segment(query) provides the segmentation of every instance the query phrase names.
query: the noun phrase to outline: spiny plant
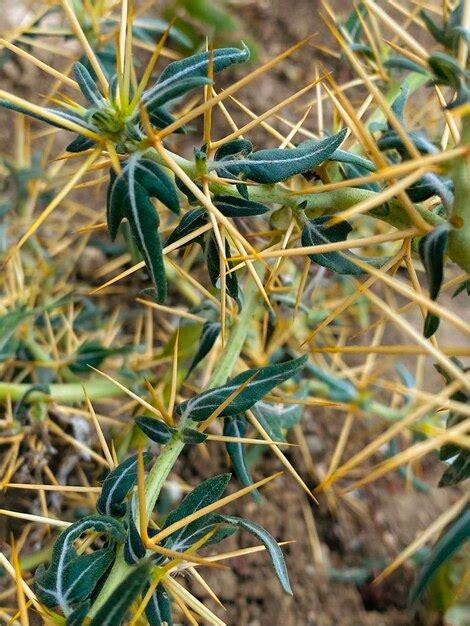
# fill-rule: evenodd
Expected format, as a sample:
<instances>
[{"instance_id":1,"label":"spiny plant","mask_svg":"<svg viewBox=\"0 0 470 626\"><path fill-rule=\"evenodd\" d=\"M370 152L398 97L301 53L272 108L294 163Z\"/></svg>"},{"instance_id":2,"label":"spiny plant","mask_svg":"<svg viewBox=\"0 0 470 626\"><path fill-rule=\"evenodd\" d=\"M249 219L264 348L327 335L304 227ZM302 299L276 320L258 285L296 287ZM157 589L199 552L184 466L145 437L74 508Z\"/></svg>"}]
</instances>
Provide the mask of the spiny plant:
<instances>
[{"instance_id":1,"label":"spiny plant","mask_svg":"<svg viewBox=\"0 0 470 626\"><path fill-rule=\"evenodd\" d=\"M247 47L213 49L170 63L155 77L156 64L171 30L164 33L139 79L133 59L133 2L123 2L114 74L90 46L78 8L63 0L63 8L88 58L73 65L74 79L48 66L41 67L81 96L76 100L57 92L53 97L57 106L37 106L2 90L1 105L75 134L62 161L73 165L69 179L7 253L11 268L45 220L89 172L107 172L95 184L107 181L106 222L112 240L129 226L141 260L128 237L125 263L135 263L101 287L109 287L144 266L152 285L143 301L147 308L165 312L168 273L173 287L186 295L194 288L202 294L190 311L180 311L171 300L170 312L199 323L198 345L184 368L178 360L184 327L164 334L171 367L166 403L148 380L130 388L106 373L107 381L137 405L133 442L127 442L119 459L101 438L108 468L96 501L96 511L74 522L59 522L65 529L54 544L49 564L38 567L30 599L47 620L68 624L171 623L176 609L192 624L194 613L213 625L224 623L177 580L181 570L200 580L199 566L213 567L233 553L204 557L198 552L241 529L252 533L268 552L284 591L292 592L279 544L257 523L220 512L221 508L249 492L260 502L260 488L278 475L253 482L245 445L265 443L312 499L311 490L282 452L286 434L296 424L303 404L347 412L328 470L317 479L317 491L334 501L439 447L443 459L454 459L441 484L455 484L468 477L468 375L452 357L469 355L464 347L441 348L436 339L440 320L468 335L468 324L435 300L450 287L466 290L469 269L467 32L463 9L445 13L441 27L427 16L421 19L445 50L429 54L413 37L372 2L360 3L350 20L335 27L327 13L326 20L367 94L359 112L328 73L238 129L224 103L237 102L233 95L306 43L299 44L217 93L213 75L249 58ZM230 476L222 473L198 484L167 516L160 514L163 486L185 446L212 442L223 441L243 489L224 497ZM430 355L446 378L445 388L431 397L403 367L397 381L372 375L376 353L388 355ZM435 521L432 530L439 533L453 518L457 519L435 549L411 596L417 601L438 566L468 538L468 505L464 495L451 512ZM342 360L346 353L361 353L361 345L343 345L350 335L344 315L354 310L362 294L378 314L366 362L359 371ZM321 115L317 134L304 128L305 114L296 125L280 116L280 111L315 88L317 107L327 98L336 113L327 125ZM64 393L64 380L39 390L29 379L0 388L3 398L26 405L42 403L43 413ZM407 120L413 97L426 84L436 95L432 103L440 113L442 137ZM341 465L354 417L380 417L389 428ZM321 277L336 274L335 297L307 301L321 310L316 318L303 301L312 268L318 270L311 290L326 294ZM189 134L198 118L203 117L202 139L194 142L191 159L180 152L177 134ZM416 343L391 347L380 344L389 319ZM281 143L278 148L255 148L245 135L260 125ZM100 368L107 351L95 345L95 354L75 354L75 375L87 364ZM404 40L399 57L392 58L389 47L381 42L379 24ZM219 108L230 126L230 134L213 141L213 115ZM415 329L403 314L416 305L423 316L423 333ZM374 458L388 444L388 457L357 475L357 466ZM70 403L84 399L91 414L90 383L83 377L86 393L66 398ZM444 283L444 268L452 263L465 271ZM200 391L192 381L203 363L209 367ZM275 116L290 129L286 137L266 120ZM429 297L417 277L420 261L429 280ZM13 570L23 590L18 556L13 546ZM181 102L193 90L203 91L203 101ZM12 336L20 325L3 316L2 322ZM166 261L175 250L184 250L180 265ZM446 431L439 424L439 410L449 410ZM223 436L209 432L223 418ZM395 71L408 73L407 80L392 81ZM419 538L405 554L412 554L426 539ZM386 569L387 574L406 558L401 555ZM394 295L404 296L410 303L400 307ZM353 480L339 489L336 484L352 475ZM383 286L385 297L378 295L373 283ZM291 393L273 393L278 384ZM303 268L296 267L296 256L304 259ZM364 247L366 257L351 251ZM8 486L13 470L1 481ZM21 611L26 603L18 590ZM410 285L399 277L404 269ZM257 438L245 437L251 427ZM257 334L252 323L261 318ZM151 358L145 373L151 375Z\"/></svg>"}]
</instances>

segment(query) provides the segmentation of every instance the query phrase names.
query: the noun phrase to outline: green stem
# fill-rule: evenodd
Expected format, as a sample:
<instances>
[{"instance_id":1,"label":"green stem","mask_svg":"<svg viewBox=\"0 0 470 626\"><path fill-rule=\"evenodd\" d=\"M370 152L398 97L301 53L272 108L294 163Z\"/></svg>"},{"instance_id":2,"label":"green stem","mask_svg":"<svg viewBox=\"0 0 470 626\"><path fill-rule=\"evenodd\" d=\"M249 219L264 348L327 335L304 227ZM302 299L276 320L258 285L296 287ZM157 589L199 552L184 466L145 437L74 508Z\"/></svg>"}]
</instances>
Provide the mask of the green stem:
<instances>
[{"instance_id":1,"label":"green stem","mask_svg":"<svg viewBox=\"0 0 470 626\"><path fill-rule=\"evenodd\" d=\"M226 344L222 357L216 370L208 383L208 388L216 387L224 383L230 375L240 355L252 322L256 307L258 294L256 284L250 280L245 291L245 298L242 311L231 330L229 339ZM166 444L147 477L145 485L145 501L147 516L152 513L161 490L167 478L185 445L181 440L177 432L170 441ZM93 617L96 613L112 594L115 589L132 571L132 567L126 563L123 554L123 549L121 546L117 552L115 563L96 601L90 611L88 616ZM190 419L184 425L188 427L194 427L198 424Z\"/></svg>"},{"instance_id":2,"label":"green stem","mask_svg":"<svg viewBox=\"0 0 470 626\"><path fill-rule=\"evenodd\" d=\"M83 388L85 387L90 400L96 400L124 395L124 392L113 383L105 380L91 380L78 383L73 383L53 384L49 385L49 395L39 391L35 391L28 395L28 403L35 402L44 401L49 399L56 402L71 403L84 401L85 397ZM14 402L20 401L33 385L29 383L4 383L0 382L0 401L8 399Z\"/></svg>"}]
</instances>

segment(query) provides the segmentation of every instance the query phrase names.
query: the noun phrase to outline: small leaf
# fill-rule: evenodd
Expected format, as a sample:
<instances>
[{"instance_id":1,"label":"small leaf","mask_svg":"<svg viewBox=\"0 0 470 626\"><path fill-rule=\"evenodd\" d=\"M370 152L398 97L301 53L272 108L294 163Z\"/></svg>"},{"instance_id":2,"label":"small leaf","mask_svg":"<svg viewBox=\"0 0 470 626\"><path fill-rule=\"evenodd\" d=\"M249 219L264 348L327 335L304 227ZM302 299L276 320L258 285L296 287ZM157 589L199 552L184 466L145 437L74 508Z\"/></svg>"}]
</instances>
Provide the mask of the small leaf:
<instances>
[{"instance_id":1,"label":"small leaf","mask_svg":"<svg viewBox=\"0 0 470 626\"><path fill-rule=\"evenodd\" d=\"M426 75L427 72L425 68L418 64L412 61L405 57L398 55L391 55L383 64L385 68L404 70Z\"/></svg>"},{"instance_id":2,"label":"small leaf","mask_svg":"<svg viewBox=\"0 0 470 626\"><path fill-rule=\"evenodd\" d=\"M90 149L96 145L94 141L86 137L85 137L79 135L66 147L66 151L72 153L78 153Z\"/></svg>"},{"instance_id":3,"label":"small leaf","mask_svg":"<svg viewBox=\"0 0 470 626\"><path fill-rule=\"evenodd\" d=\"M245 444L238 442L226 442L225 446L233 467L235 474L243 487L248 486L254 483L249 470L245 452ZM231 417L225 417L223 433L225 436L236 437L244 437L246 433L247 427L246 419L240 416L235 416ZM255 490L250 493L256 502L261 502L261 497L258 490Z\"/></svg>"},{"instance_id":4,"label":"small leaf","mask_svg":"<svg viewBox=\"0 0 470 626\"><path fill-rule=\"evenodd\" d=\"M304 247L327 244L346 240L352 229L351 225L345 220L328 227L323 225L333 218L330 216L323 216L310 220L306 220L302 231L301 242ZM356 275L360 275L365 272L359 266L355 265L351 258L356 258L364 261L375 267L381 267L388 259L388 257L363 257L346 250L332 252L312 254L308 255L310 259L318 264L339 274Z\"/></svg>"},{"instance_id":5,"label":"small leaf","mask_svg":"<svg viewBox=\"0 0 470 626\"><path fill-rule=\"evenodd\" d=\"M467 449L462 449L457 456L448 467L443 474L438 485L440 487L445 487L454 486L470 477L470 451Z\"/></svg>"},{"instance_id":6,"label":"small leaf","mask_svg":"<svg viewBox=\"0 0 470 626\"><path fill-rule=\"evenodd\" d=\"M155 106L148 106L148 110L147 110L151 124L157 128L162 129L176 121L176 118L163 106L159 107ZM181 134L187 132L187 126L183 126L179 128L174 132Z\"/></svg>"},{"instance_id":7,"label":"small leaf","mask_svg":"<svg viewBox=\"0 0 470 626\"><path fill-rule=\"evenodd\" d=\"M171 601L162 584L159 584L157 587L145 609L145 613L150 626L172 626L173 624L171 608Z\"/></svg>"},{"instance_id":8,"label":"small leaf","mask_svg":"<svg viewBox=\"0 0 470 626\"><path fill-rule=\"evenodd\" d=\"M211 233L207 240L205 251L205 257L209 275L209 277L214 287L220 289L219 279L220 277L220 272L219 249L216 239L213 233ZM238 280L235 272L226 275L226 286L228 294L234 299L238 301L239 297ZM225 242L225 257L228 258L231 256L230 247L227 239ZM231 267L232 263L228 263L229 267Z\"/></svg>"},{"instance_id":9,"label":"small leaf","mask_svg":"<svg viewBox=\"0 0 470 626\"><path fill-rule=\"evenodd\" d=\"M187 413L194 421L201 421L206 419L236 390L249 379L253 378L244 390L235 397L221 413L221 417L239 414L249 409L275 387L287 380L305 366L308 357L304 356L287 362L276 364L261 368L249 369L230 380L227 384L216 388L210 389L178 405L177 410L180 414Z\"/></svg>"},{"instance_id":10,"label":"small leaf","mask_svg":"<svg viewBox=\"0 0 470 626\"><path fill-rule=\"evenodd\" d=\"M105 101L91 75L85 66L79 62L73 64L73 71L79 87L83 94L90 104L99 107L104 106Z\"/></svg>"},{"instance_id":11,"label":"small leaf","mask_svg":"<svg viewBox=\"0 0 470 626\"><path fill-rule=\"evenodd\" d=\"M257 215L261 215L269 211L269 207L261 203L234 196L227 196L221 195L219 196L215 196L213 200L214 205L219 209L224 216L229 217L248 217Z\"/></svg>"},{"instance_id":12,"label":"small leaf","mask_svg":"<svg viewBox=\"0 0 470 626\"><path fill-rule=\"evenodd\" d=\"M107 548L95 552L90 555L78 555L74 547L74 542L84 533L91 530L107 535L121 544L126 538L125 530L122 524L112 518L103 516L90 516L76 522L62 532L54 545L50 565L46 568L43 564L36 570L34 586L37 596L49 609L58 605L67 616L72 612L70 605L78 601L84 601L93 591L101 575L108 568L114 557L114 550ZM94 576L88 574L94 572Z\"/></svg>"},{"instance_id":13,"label":"small leaf","mask_svg":"<svg viewBox=\"0 0 470 626\"><path fill-rule=\"evenodd\" d=\"M344 129L337 134L319 141L315 140L308 140L291 149L273 149L261 150L250 154L248 158L238 160L224 161L224 168L234 175L241 175L258 183L269 184L283 181L293 176L307 171L327 160L331 156L344 140L347 130Z\"/></svg>"},{"instance_id":14,"label":"small leaf","mask_svg":"<svg viewBox=\"0 0 470 626\"><path fill-rule=\"evenodd\" d=\"M204 442L207 440L208 436L204 433L188 427L184 427L181 433L181 439L184 443L189 444L199 444Z\"/></svg>"},{"instance_id":15,"label":"small leaf","mask_svg":"<svg viewBox=\"0 0 470 626\"><path fill-rule=\"evenodd\" d=\"M123 581L119 584L111 595L98 611L88 626L119 626L123 621L128 611L133 603L140 594L148 581L151 569L151 560L145 560L136 565Z\"/></svg>"},{"instance_id":16,"label":"small leaf","mask_svg":"<svg viewBox=\"0 0 470 626\"><path fill-rule=\"evenodd\" d=\"M331 400L339 402L350 403L355 402L358 396L358 391L350 382L346 381L341 378L335 377L330 374L324 369L319 367L309 362L307 366L309 372L326 385L328 396Z\"/></svg>"},{"instance_id":17,"label":"small leaf","mask_svg":"<svg viewBox=\"0 0 470 626\"><path fill-rule=\"evenodd\" d=\"M229 158L227 157L244 156L248 156L253 150L253 146L251 142L246 139L242 139L238 138L227 142L220 146L215 153L214 158L215 161L219 161Z\"/></svg>"},{"instance_id":18,"label":"small leaf","mask_svg":"<svg viewBox=\"0 0 470 626\"><path fill-rule=\"evenodd\" d=\"M439 226L420 240L419 249L421 260L425 269L429 285L429 297L435 301L439 293L443 278L444 262L444 257L447 246L450 225L446 223ZM439 324L439 318L429 313L425 321L424 335L427 339L434 334Z\"/></svg>"},{"instance_id":19,"label":"small leaf","mask_svg":"<svg viewBox=\"0 0 470 626\"><path fill-rule=\"evenodd\" d=\"M363 169L369 172L375 172L376 168L375 164L371 161L359 155L349 152L343 150L337 149L328 157L328 161L335 161L349 164L354 165Z\"/></svg>"},{"instance_id":20,"label":"small leaf","mask_svg":"<svg viewBox=\"0 0 470 626\"><path fill-rule=\"evenodd\" d=\"M134 419L138 427L153 441L159 444L166 444L173 436L176 431L175 429L170 427L164 422L158 418L147 416L140 416Z\"/></svg>"},{"instance_id":21,"label":"small leaf","mask_svg":"<svg viewBox=\"0 0 470 626\"><path fill-rule=\"evenodd\" d=\"M429 584L443 563L449 560L452 556L464 543L470 539L470 505L467 504L447 529L434 547L429 557L420 572L411 590L409 602L412 606L419 600Z\"/></svg>"},{"instance_id":22,"label":"small leaf","mask_svg":"<svg viewBox=\"0 0 470 626\"><path fill-rule=\"evenodd\" d=\"M190 210L184 214L176 228L174 229L165 242L165 247L190 234L207 223L207 216L205 210L201 208L196 208ZM190 243L196 242L201 243L202 239L201 238L197 238Z\"/></svg>"},{"instance_id":23,"label":"small leaf","mask_svg":"<svg viewBox=\"0 0 470 626\"><path fill-rule=\"evenodd\" d=\"M142 102L147 105L159 107L174 99L179 97L185 94L191 90L206 85L212 85L213 81L204 76L192 76L171 83L158 89L153 91L150 96L150 93L142 98ZM139 116L139 112L137 109L135 116Z\"/></svg>"},{"instance_id":24,"label":"small leaf","mask_svg":"<svg viewBox=\"0 0 470 626\"><path fill-rule=\"evenodd\" d=\"M172 62L166 67L159 77L155 85L144 93L143 98L144 101L148 100L153 94L173 84L189 77L208 77L209 64L212 63L213 72L216 73L234 64L245 62L249 59L249 50L244 44L241 50L237 48L224 48L216 49L211 52L205 52L193 55L184 59Z\"/></svg>"},{"instance_id":25,"label":"small leaf","mask_svg":"<svg viewBox=\"0 0 470 626\"><path fill-rule=\"evenodd\" d=\"M135 485L137 481L137 455L133 455L124 461L108 474L103 483L102 490L96 505L97 511L103 515L110 515L114 517L119 517L123 516L127 508L125 502L126 497L129 492ZM147 452L144 455L144 463L148 463L153 455Z\"/></svg>"},{"instance_id":26,"label":"small leaf","mask_svg":"<svg viewBox=\"0 0 470 626\"><path fill-rule=\"evenodd\" d=\"M200 484L183 499L179 506L170 513L165 522L163 528L166 528L190 515L195 512L219 500L226 488L231 476L230 474L221 474L208 479ZM217 521L214 515L207 514L178 530L168 537L164 545L176 551L183 551L195 543L217 525Z\"/></svg>"},{"instance_id":27,"label":"small leaf","mask_svg":"<svg viewBox=\"0 0 470 626\"><path fill-rule=\"evenodd\" d=\"M221 326L219 322L214 322L208 321L204 323L199 341L198 349L192 361L189 369L186 375L188 378L192 371L205 357L210 351L214 345L220 333Z\"/></svg>"},{"instance_id":28,"label":"small leaf","mask_svg":"<svg viewBox=\"0 0 470 626\"><path fill-rule=\"evenodd\" d=\"M249 532L264 544L271 558L274 569L284 591L289 594L293 595L286 566L282 552L274 538L262 527L254 522L236 517L222 515L221 518L229 524L240 527Z\"/></svg>"},{"instance_id":29,"label":"small leaf","mask_svg":"<svg viewBox=\"0 0 470 626\"><path fill-rule=\"evenodd\" d=\"M132 499L128 514L128 531L123 553L125 561L128 565L132 565L136 563L146 555L146 549L134 520L136 515L136 499L134 495Z\"/></svg>"}]
</instances>

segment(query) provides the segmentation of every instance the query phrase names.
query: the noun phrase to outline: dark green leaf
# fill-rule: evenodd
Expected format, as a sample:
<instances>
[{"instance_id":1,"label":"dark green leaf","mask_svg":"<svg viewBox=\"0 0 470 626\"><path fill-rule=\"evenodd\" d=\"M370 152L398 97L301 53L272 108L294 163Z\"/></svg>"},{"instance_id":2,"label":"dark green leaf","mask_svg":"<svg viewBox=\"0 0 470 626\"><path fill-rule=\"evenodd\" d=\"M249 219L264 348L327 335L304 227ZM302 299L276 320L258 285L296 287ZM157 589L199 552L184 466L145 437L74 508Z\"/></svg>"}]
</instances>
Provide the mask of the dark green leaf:
<instances>
[{"instance_id":1,"label":"dark green leaf","mask_svg":"<svg viewBox=\"0 0 470 626\"><path fill-rule=\"evenodd\" d=\"M90 149L96 145L94 141L86 137L85 137L79 135L66 147L66 151L73 153L78 153Z\"/></svg>"},{"instance_id":2,"label":"dark green leaf","mask_svg":"<svg viewBox=\"0 0 470 626\"><path fill-rule=\"evenodd\" d=\"M73 71L77 82L83 94L90 104L99 107L104 106L105 101L91 75L85 66L79 62L73 64Z\"/></svg>"},{"instance_id":3,"label":"dark green leaf","mask_svg":"<svg viewBox=\"0 0 470 626\"><path fill-rule=\"evenodd\" d=\"M123 516L127 508L125 501L127 494L135 485L137 481L137 454L130 457L120 464L108 474L103 483L101 493L96 505L98 512L104 515L110 515L114 517L119 517ZM148 463L153 456L147 451L144 455L144 463Z\"/></svg>"},{"instance_id":4,"label":"dark green leaf","mask_svg":"<svg viewBox=\"0 0 470 626\"><path fill-rule=\"evenodd\" d=\"M242 156L248 156L252 152L253 148L252 144L249 140L243 139L234 139L224 144L215 152L214 159L216 161L224 160L229 157Z\"/></svg>"},{"instance_id":5,"label":"dark green leaf","mask_svg":"<svg viewBox=\"0 0 470 626\"><path fill-rule=\"evenodd\" d=\"M249 532L264 544L271 558L274 569L284 591L292 595L292 591L286 566L283 555L275 539L262 527L254 522L236 517L222 515L221 518L229 524L240 527Z\"/></svg>"},{"instance_id":6,"label":"dark green leaf","mask_svg":"<svg viewBox=\"0 0 470 626\"><path fill-rule=\"evenodd\" d=\"M209 277L214 287L220 289L219 279L220 277L220 253L217 241L213 233L211 233L207 241L205 251L205 257L209 275ZM226 287L229 295L237 301L239 297L238 280L235 272L226 275ZM229 258L231 256L230 247L227 239L225 242L225 258ZM232 263L228 263L229 267L231 267Z\"/></svg>"},{"instance_id":7,"label":"dark green leaf","mask_svg":"<svg viewBox=\"0 0 470 626\"><path fill-rule=\"evenodd\" d=\"M132 604L142 591L149 579L151 568L151 560L145 560L136 565L123 581L117 586L115 590L99 610L91 621L89 626L120 626Z\"/></svg>"},{"instance_id":8,"label":"dark green leaf","mask_svg":"<svg viewBox=\"0 0 470 626\"><path fill-rule=\"evenodd\" d=\"M404 112L405 108L410 92L410 88L408 82L405 80L401 85L399 94L394 100L391 106L391 108L395 115L401 123L404 123Z\"/></svg>"},{"instance_id":9,"label":"dark green leaf","mask_svg":"<svg viewBox=\"0 0 470 626\"><path fill-rule=\"evenodd\" d=\"M220 333L221 326L219 322L206 321L204 324L199 341L199 345L186 376L189 376L194 368L200 363L213 347Z\"/></svg>"},{"instance_id":10,"label":"dark green leaf","mask_svg":"<svg viewBox=\"0 0 470 626\"><path fill-rule=\"evenodd\" d=\"M74 362L69 365L69 368L76 373L82 373L89 372L89 367L99 367L104 360L109 356L121 353L126 350L122 348L107 348L101 345L100 341L92 340L89 341L86 341L77 349Z\"/></svg>"},{"instance_id":11,"label":"dark green leaf","mask_svg":"<svg viewBox=\"0 0 470 626\"><path fill-rule=\"evenodd\" d=\"M224 161L224 169L235 175L241 175L256 182L267 184L279 182L309 170L329 159L345 138L348 130L344 129L337 134L322 140L308 140L291 149L271 149L254 152L244 159Z\"/></svg>"},{"instance_id":12,"label":"dark green leaf","mask_svg":"<svg viewBox=\"0 0 470 626\"><path fill-rule=\"evenodd\" d=\"M134 419L138 427L153 441L160 444L166 444L172 437L176 431L175 429L170 427L164 422L156 417L144 416L140 416Z\"/></svg>"},{"instance_id":13,"label":"dark green leaf","mask_svg":"<svg viewBox=\"0 0 470 626\"><path fill-rule=\"evenodd\" d=\"M134 497L131 502L131 507L129 508L128 519L128 531L126 541L124 548L124 559L128 565L132 565L136 563L146 555L146 549L134 520L136 513L136 498Z\"/></svg>"},{"instance_id":14,"label":"dark green leaf","mask_svg":"<svg viewBox=\"0 0 470 626\"><path fill-rule=\"evenodd\" d=\"M447 245L450 226L446 223L439 226L420 240L419 249L421 260L425 269L429 285L429 297L433 300L437 299L443 279L444 257ZM440 321L433 314L428 314L425 322L424 337L430 337L436 331Z\"/></svg>"},{"instance_id":15,"label":"dark green leaf","mask_svg":"<svg viewBox=\"0 0 470 626\"><path fill-rule=\"evenodd\" d=\"M254 483L249 470L245 452L245 444L237 442L226 442L225 446L231 461L234 472L242 486L248 486ZM244 437L246 433L247 427L246 419L240 416L234 416L232 417L225 417L223 435L233 437ZM261 502L261 497L258 490L255 490L250 493L256 502Z\"/></svg>"},{"instance_id":16,"label":"dark green leaf","mask_svg":"<svg viewBox=\"0 0 470 626\"><path fill-rule=\"evenodd\" d=\"M162 584L159 584L152 596L145 610L145 613L150 626L172 626L173 624L171 608L171 601Z\"/></svg>"},{"instance_id":17,"label":"dark green leaf","mask_svg":"<svg viewBox=\"0 0 470 626\"><path fill-rule=\"evenodd\" d=\"M470 537L470 505L467 504L447 529L434 547L430 555L418 576L411 591L409 601L411 605L416 604L439 569Z\"/></svg>"},{"instance_id":18,"label":"dark green leaf","mask_svg":"<svg viewBox=\"0 0 470 626\"><path fill-rule=\"evenodd\" d=\"M426 69L420 65L412 61L405 57L397 55L397 56L392 55L383 63L384 67L392 69L398 69L405 70L422 74L427 74Z\"/></svg>"},{"instance_id":19,"label":"dark green leaf","mask_svg":"<svg viewBox=\"0 0 470 626\"><path fill-rule=\"evenodd\" d=\"M165 246L168 246L173 243L190 234L207 223L207 216L205 210L201 208L196 208L188 211L181 219L177 227L174 229L165 242ZM201 238L198 238L190 243L196 241L201 242Z\"/></svg>"},{"instance_id":20,"label":"dark green leaf","mask_svg":"<svg viewBox=\"0 0 470 626\"><path fill-rule=\"evenodd\" d=\"M172 114L163 107L151 106L148 109L149 118L153 126L159 129L162 129L172 124L176 119ZM174 132L181 134L186 132L187 128L186 126L182 126Z\"/></svg>"},{"instance_id":21,"label":"dark green leaf","mask_svg":"<svg viewBox=\"0 0 470 626\"><path fill-rule=\"evenodd\" d=\"M176 522L181 520L191 514L219 500L226 488L231 476L230 474L221 474L208 479L200 484L183 499L179 506L170 513L165 522L163 528L167 528ZM214 514L207 514L189 524L173 533L165 542L165 546L180 552L188 548L201 538L217 525Z\"/></svg>"},{"instance_id":22,"label":"dark green leaf","mask_svg":"<svg viewBox=\"0 0 470 626\"><path fill-rule=\"evenodd\" d=\"M251 377L252 379L245 389L234 398L222 412L220 416L224 417L239 414L249 409L275 387L286 381L306 365L307 357L301 357L290 361L276 364L261 368L249 369L235 377L223 386L207 390L185 402L178 405L177 410L180 414L187 413L194 421L201 421L207 418L236 390Z\"/></svg>"},{"instance_id":23,"label":"dark green leaf","mask_svg":"<svg viewBox=\"0 0 470 626\"><path fill-rule=\"evenodd\" d=\"M470 478L470 451L467 449L462 449L457 456L448 467L443 474L439 482L439 487L444 487L453 486L469 478Z\"/></svg>"},{"instance_id":24,"label":"dark green leaf","mask_svg":"<svg viewBox=\"0 0 470 626\"><path fill-rule=\"evenodd\" d=\"M87 596L91 594L101 575L108 568L114 557L114 551L109 548L97 551L89 555L77 555L73 543L84 533L91 530L105 534L116 541L122 543L126 537L124 526L112 518L103 516L89 516L73 524L62 533L54 545L50 564L47 568L42 564L35 573L35 590L40 600L48 607L60 606L63 612L68 615L71 611L70 606L75 602L85 600Z\"/></svg>"},{"instance_id":25,"label":"dark green leaf","mask_svg":"<svg viewBox=\"0 0 470 626\"><path fill-rule=\"evenodd\" d=\"M307 366L309 372L326 385L328 397L334 401L347 403L354 402L358 396L358 392L352 384L338 377L335 377L327 372L325 369L319 367L309 362Z\"/></svg>"},{"instance_id":26,"label":"dark green leaf","mask_svg":"<svg viewBox=\"0 0 470 626\"><path fill-rule=\"evenodd\" d=\"M269 211L269 207L261 203L238 197L221 195L219 196L215 196L213 200L214 205L219 209L224 216L229 217L239 217L261 215Z\"/></svg>"},{"instance_id":27,"label":"dark green leaf","mask_svg":"<svg viewBox=\"0 0 470 626\"><path fill-rule=\"evenodd\" d=\"M335 161L349 164L354 165L363 169L369 172L375 172L376 168L375 164L371 161L353 153L338 149L337 148L328 158L329 161Z\"/></svg>"},{"instance_id":28,"label":"dark green leaf","mask_svg":"<svg viewBox=\"0 0 470 626\"><path fill-rule=\"evenodd\" d=\"M198 444L202 443L206 441L208 436L204 433L188 427L185 427L181 432L181 439L184 443L189 444Z\"/></svg>"},{"instance_id":29,"label":"dark green leaf","mask_svg":"<svg viewBox=\"0 0 470 626\"><path fill-rule=\"evenodd\" d=\"M346 240L352 229L351 225L344 220L331 226L324 226L333 217L329 216L322 216L320 217L306 221L302 233L301 240L302 246L306 247L325 244L342 241ZM363 257L355 254L346 249L332 252L312 254L308 257L320 265L334 271L339 274L356 275L360 275L365 272L354 263L352 259L356 258L366 262L376 267L381 267L388 259L388 257Z\"/></svg>"},{"instance_id":30,"label":"dark green leaf","mask_svg":"<svg viewBox=\"0 0 470 626\"><path fill-rule=\"evenodd\" d=\"M67 618L66 622L66 626L83 626L84 621L90 609L91 604L89 600L81 603Z\"/></svg>"}]
</instances>

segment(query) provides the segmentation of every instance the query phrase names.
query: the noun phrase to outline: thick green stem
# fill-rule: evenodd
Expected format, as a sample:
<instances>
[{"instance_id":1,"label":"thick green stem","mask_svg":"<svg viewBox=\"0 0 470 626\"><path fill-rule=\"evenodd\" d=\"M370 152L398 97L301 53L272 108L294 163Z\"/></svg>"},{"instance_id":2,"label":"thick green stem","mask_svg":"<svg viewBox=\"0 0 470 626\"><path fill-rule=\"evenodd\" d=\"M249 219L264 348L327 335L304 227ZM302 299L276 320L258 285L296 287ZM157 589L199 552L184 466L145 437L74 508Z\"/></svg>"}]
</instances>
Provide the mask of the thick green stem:
<instances>
[{"instance_id":1,"label":"thick green stem","mask_svg":"<svg viewBox=\"0 0 470 626\"><path fill-rule=\"evenodd\" d=\"M84 386L91 401L124 395L124 392L112 382L100 379L101 380L93 380L77 383L49 384L49 394L38 391L34 391L28 395L28 403L50 399L55 402L68 403L81 402L85 400L84 390ZM33 385L26 383L4 383L0 382L0 401L8 399L14 402L20 401L31 388Z\"/></svg>"},{"instance_id":2,"label":"thick green stem","mask_svg":"<svg viewBox=\"0 0 470 626\"><path fill-rule=\"evenodd\" d=\"M218 386L224 383L230 375L239 357L251 325L256 307L258 292L255 282L250 279L245 292L245 298L242 311L232 328L221 359L218 366L210 380L208 386L210 388ZM146 509L148 516L153 511L160 492L167 478L185 445L181 440L177 432L170 441L166 444L147 477L145 485L145 501ZM90 611L89 616L93 617L99 609L111 595L116 588L132 571L132 567L125 562L122 547L117 550L116 560L99 596ZM198 423L188 419L184 425L188 427L196 427Z\"/></svg>"}]
</instances>

